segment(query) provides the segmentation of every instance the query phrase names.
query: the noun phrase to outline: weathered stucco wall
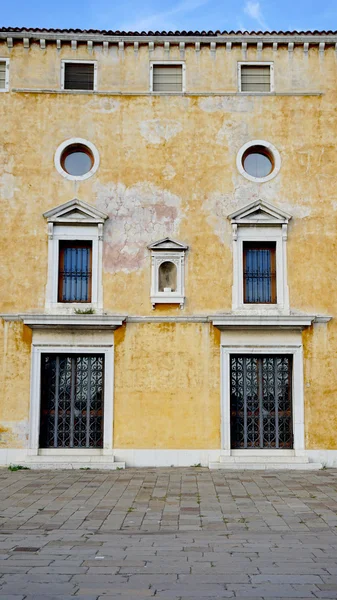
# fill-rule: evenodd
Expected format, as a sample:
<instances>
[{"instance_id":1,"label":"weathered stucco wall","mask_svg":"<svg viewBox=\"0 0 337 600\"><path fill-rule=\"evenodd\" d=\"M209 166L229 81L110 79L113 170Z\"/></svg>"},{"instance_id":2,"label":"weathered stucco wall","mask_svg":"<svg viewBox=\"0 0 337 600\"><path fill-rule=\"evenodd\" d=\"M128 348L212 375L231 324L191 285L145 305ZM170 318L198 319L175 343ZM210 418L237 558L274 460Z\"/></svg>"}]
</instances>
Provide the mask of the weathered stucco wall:
<instances>
[{"instance_id":1,"label":"weathered stucco wall","mask_svg":"<svg viewBox=\"0 0 337 600\"><path fill-rule=\"evenodd\" d=\"M219 351L220 333L208 324L185 323L181 324L171 323L145 324L131 323L115 332L115 393L114 446L121 448L150 448L167 449L220 448L220 405L219 401L220 369Z\"/></svg>"},{"instance_id":2,"label":"weathered stucco wall","mask_svg":"<svg viewBox=\"0 0 337 600\"><path fill-rule=\"evenodd\" d=\"M94 59L98 61L98 89L104 91L142 92L138 95L29 93L15 92L0 94L0 117L3 135L0 144L1 247L1 313L43 312L47 274L47 227L41 213L75 197L85 201L110 214L104 231L104 307L107 312L134 315L178 315L209 314L231 310L232 263L231 230L226 215L258 197L271 202L291 213L288 246L288 278L291 309L312 313L337 315L336 273L337 209L335 141L337 130L336 90L337 86L336 52L328 47L323 55L313 46L306 55L300 46L291 54L284 45L275 52L267 46L260 55L248 46L247 60L274 60L276 92L291 95L261 96L148 96L149 60L166 59L162 47L150 55L147 46L141 46L137 55L128 45L122 54L112 47L107 54L98 48L91 54L81 45L75 53L65 44L60 52L50 43L44 51L35 43L28 50L17 44L10 53L5 45L0 51L2 57L10 56L10 83L12 88L60 89L60 59ZM129 447L213 447L219 444L219 339L206 325L130 325L116 334L116 378L115 443ZM306 437L309 448L336 448L337 376L335 365L337 346L337 327L334 320L327 325L316 326L304 333L305 363ZM147 244L169 235L189 245L186 266L186 304L183 312L173 306L162 306L153 313L150 301L150 259ZM9 323L6 341L1 403L2 421L20 423L27 419L29 396L29 348L22 326ZM218 45L215 56L204 46L199 54L188 46L186 50L186 89L192 92L237 91L237 61L244 59L240 48L234 45L231 52ZM65 180L54 168L54 153L59 144L70 137L82 137L96 144L102 164L94 176L80 183ZM274 144L281 154L282 167L278 177L260 186L245 180L236 169L236 154L243 143L262 138ZM180 59L179 49L172 47L170 59ZM196 384L203 372L201 392ZM15 443L9 434L4 443ZM163 361L169 365L164 376Z\"/></svg>"},{"instance_id":3,"label":"weathered stucco wall","mask_svg":"<svg viewBox=\"0 0 337 600\"><path fill-rule=\"evenodd\" d=\"M1 319L0 330L0 363L1 381L0 388L1 392L0 411L0 447L26 448L28 435L30 384L30 365L31 331L20 323L14 322L5 322Z\"/></svg>"}]
</instances>

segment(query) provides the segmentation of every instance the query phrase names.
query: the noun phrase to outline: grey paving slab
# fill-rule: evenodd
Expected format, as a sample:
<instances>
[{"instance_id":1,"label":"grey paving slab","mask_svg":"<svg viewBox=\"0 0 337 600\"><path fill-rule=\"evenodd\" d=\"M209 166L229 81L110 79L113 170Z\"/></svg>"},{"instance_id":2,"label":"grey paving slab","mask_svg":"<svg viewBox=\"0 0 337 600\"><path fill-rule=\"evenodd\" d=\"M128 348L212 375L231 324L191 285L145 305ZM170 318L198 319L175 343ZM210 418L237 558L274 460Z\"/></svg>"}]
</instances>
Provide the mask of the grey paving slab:
<instances>
[{"instance_id":1,"label":"grey paving slab","mask_svg":"<svg viewBox=\"0 0 337 600\"><path fill-rule=\"evenodd\" d=\"M201 468L181 469L133 469L111 472L89 471L0 471L0 600L66 600L80 598L84 600L151 598L166 600L237 598L253 599L316 598L337 599L337 471L330 469L318 472L237 472L211 471Z\"/></svg>"}]
</instances>

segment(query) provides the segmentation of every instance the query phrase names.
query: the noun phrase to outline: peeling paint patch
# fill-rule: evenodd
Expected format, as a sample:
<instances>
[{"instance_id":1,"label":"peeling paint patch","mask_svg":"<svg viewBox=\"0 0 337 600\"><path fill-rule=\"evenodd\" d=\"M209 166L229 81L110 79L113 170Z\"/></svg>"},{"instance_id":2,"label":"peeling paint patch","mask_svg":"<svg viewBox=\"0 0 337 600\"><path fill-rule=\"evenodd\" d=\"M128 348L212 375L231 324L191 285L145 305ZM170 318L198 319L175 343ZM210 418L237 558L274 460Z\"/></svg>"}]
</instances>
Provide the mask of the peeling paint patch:
<instances>
[{"instance_id":1,"label":"peeling paint patch","mask_svg":"<svg viewBox=\"0 0 337 600\"><path fill-rule=\"evenodd\" d=\"M239 112L239 113L252 111L254 107L254 98L246 96L227 96L223 97L218 96L205 98L199 100L199 106L201 110L211 113L219 111L224 112Z\"/></svg>"},{"instance_id":2,"label":"peeling paint patch","mask_svg":"<svg viewBox=\"0 0 337 600\"><path fill-rule=\"evenodd\" d=\"M142 121L140 124L140 130L142 135L149 143L154 144L159 144L163 143L167 141L178 134L182 130L182 126L180 122L169 119L153 119L155 120Z\"/></svg>"},{"instance_id":3,"label":"peeling paint patch","mask_svg":"<svg viewBox=\"0 0 337 600\"><path fill-rule=\"evenodd\" d=\"M22 448L26 447L28 438L28 420L24 420L22 421L2 421L0 425L0 447L7 447Z\"/></svg>"},{"instance_id":4,"label":"peeling paint patch","mask_svg":"<svg viewBox=\"0 0 337 600\"><path fill-rule=\"evenodd\" d=\"M233 175L233 184L234 188L233 193L222 194L219 192L212 192L202 205L206 213L208 212L207 221L221 241L224 242L226 238L226 231L229 231L226 226L228 214L246 205L259 199L263 199L287 210L285 203L279 201L280 179L275 179L260 185L249 181L238 173ZM290 208L289 213L293 214Z\"/></svg>"},{"instance_id":5,"label":"peeling paint patch","mask_svg":"<svg viewBox=\"0 0 337 600\"><path fill-rule=\"evenodd\" d=\"M220 145L227 146L232 149L235 148L240 147L247 141L248 137L248 124L240 118L238 120L234 119L229 121L225 120L223 125L218 132L216 138L216 143Z\"/></svg>"},{"instance_id":6,"label":"peeling paint patch","mask_svg":"<svg viewBox=\"0 0 337 600\"><path fill-rule=\"evenodd\" d=\"M120 101L110 98L96 98L88 103L88 107L92 112L103 113L113 113L119 110L120 106Z\"/></svg>"},{"instance_id":7,"label":"peeling paint patch","mask_svg":"<svg viewBox=\"0 0 337 600\"><path fill-rule=\"evenodd\" d=\"M14 196L16 189L15 182L15 178L12 172L14 165L14 161L12 157L10 157L4 146L0 146L0 169L1 167L0 176L0 195L2 199L7 200L11 200Z\"/></svg>"},{"instance_id":8,"label":"peeling paint patch","mask_svg":"<svg viewBox=\"0 0 337 600\"><path fill-rule=\"evenodd\" d=\"M162 173L163 173L163 177L167 180L171 180L176 176L176 172L171 164L167 164L163 170Z\"/></svg>"},{"instance_id":9,"label":"peeling paint patch","mask_svg":"<svg viewBox=\"0 0 337 600\"><path fill-rule=\"evenodd\" d=\"M159 188L148 182L141 182L127 189L126 185L113 183L106 185L97 183L95 187L96 199L96 204L99 209L107 213L110 217L105 226L105 241L104 268L109 272L123 271L128 272L136 270L143 266L145 259L148 255L147 244L170 235L176 235L180 225L181 217L180 209L181 199L167 190Z\"/></svg>"},{"instance_id":10,"label":"peeling paint patch","mask_svg":"<svg viewBox=\"0 0 337 600\"><path fill-rule=\"evenodd\" d=\"M280 207L287 212L293 216L291 217L301 218L305 218L311 215L312 211L310 207L308 206L303 205L295 204L288 202L282 201L282 203L280 203Z\"/></svg>"}]
</instances>

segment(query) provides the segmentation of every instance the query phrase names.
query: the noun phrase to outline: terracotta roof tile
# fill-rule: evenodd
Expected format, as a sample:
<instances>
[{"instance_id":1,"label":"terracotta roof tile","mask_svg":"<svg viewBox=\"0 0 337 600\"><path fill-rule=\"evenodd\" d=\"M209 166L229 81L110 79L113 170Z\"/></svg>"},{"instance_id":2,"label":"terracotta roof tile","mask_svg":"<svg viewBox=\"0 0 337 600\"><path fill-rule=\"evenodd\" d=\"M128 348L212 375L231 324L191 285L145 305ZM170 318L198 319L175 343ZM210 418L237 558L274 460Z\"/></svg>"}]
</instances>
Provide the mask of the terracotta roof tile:
<instances>
[{"instance_id":1,"label":"terracotta roof tile","mask_svg":"<svg viewBox=\"0 0 337 600\"><path fill-rule=\"evenodd\" d=\"M51 34L74 34L108 36L175 36L175 37L200 36L208 37L232 35L262 36L279 35L293 36L304 35L319 35L323 36L332 35L337 35L337 31L327 30L329 31L321 31L317 30L311 31L236 31L222 31L218 30L214 31L150 31L147 32L143 31L121 31L86 29L88 30L76 29L34 28L16 27L1 27L0 33L15 33L26 32L33 33L40 35L44 33Z\"/></svg>"}]
</instances>

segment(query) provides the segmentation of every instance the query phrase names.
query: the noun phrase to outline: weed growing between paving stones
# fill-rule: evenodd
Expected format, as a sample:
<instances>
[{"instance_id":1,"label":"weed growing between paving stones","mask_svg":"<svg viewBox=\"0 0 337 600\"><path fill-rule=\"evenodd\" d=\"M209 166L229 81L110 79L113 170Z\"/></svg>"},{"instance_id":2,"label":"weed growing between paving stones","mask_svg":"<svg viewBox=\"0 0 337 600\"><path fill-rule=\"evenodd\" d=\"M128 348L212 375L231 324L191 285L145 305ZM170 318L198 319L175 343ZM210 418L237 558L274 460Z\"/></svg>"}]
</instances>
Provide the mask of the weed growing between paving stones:
<instances>
[{"instance_id":1,"label":"weed growing between paving stones","mask_svg":"<svg viewBox=\"0 0 337 600\"><path fill-rule=\"evenodd\" d=\"M13 471L26 470L30 470L30 468L26 466L20 465L10 465L8 468L8 470Z\"/></svg>"}]
</instances>

